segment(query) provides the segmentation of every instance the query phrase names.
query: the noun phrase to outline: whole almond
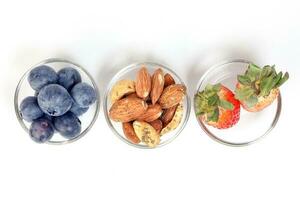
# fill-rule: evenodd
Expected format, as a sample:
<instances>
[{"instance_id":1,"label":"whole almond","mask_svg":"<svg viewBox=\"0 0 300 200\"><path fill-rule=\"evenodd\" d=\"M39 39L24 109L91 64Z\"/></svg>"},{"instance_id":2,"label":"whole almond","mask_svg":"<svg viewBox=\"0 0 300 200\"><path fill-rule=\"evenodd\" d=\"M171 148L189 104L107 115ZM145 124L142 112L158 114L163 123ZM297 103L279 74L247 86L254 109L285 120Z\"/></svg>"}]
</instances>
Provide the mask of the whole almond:
<instances>
[{"instance_id":1,"label":"whole almond","mask_svg":"<svg viewBox=\"0 0 300 200\"><path fill-rule=\"evenodd\" d=\"M150 122L155 120L159 118L163 112L160 105L159 104L155 104L153 105L149 105L147 111L143 114L137 118L137 119L141 121Z\"/></svg>"},{"instance_id":2,"label":"whole almond","mask_svg":"<svg viewBox=\"0 0 300 200\"><path fill-rule=\"evenodd\" d=\"M169 123L173 118L176 111L178 105L176 105L172 107L165 110L164 111L161 117L161 122L162 120L163 124L164 127L168 125Z\"/></svg>"},{"instance_id":3,"label":"whole almond","mask_svg":"<svg viewBox=\"0 0 300 200\"><path fill-rule=\"evenodd\" d=\"M151 77L146 68L147 67L143 67L138 71L136 81L136 90L137 96L143 99L145 99L150 94L151 86Z\"/></svg>"},{"instance_id":4,"label":"whole almond","mask_svg":"<svg viewBox=\"0 0 300 200\"><path fill-rule=\"evenodd\" d=\"M155 129L158 134L160 134L161 131L163 127L163 124L161 120L157 119L158 120L155 120L151 122L148 123Z\"/></svg>"},{"instance_id":5,"label":"whole almond","mask_svg":"<svg viewBox=\"0 0 300 200\"><path fill-rule=\"evenodd\" d=\"M157 102L163 91L164 87L164 78L162 69L158 68L160 69L155 70L154 74L152 76L152 87L150 95L151 99L153 105Z\"/></svg>"},{"instance_id":6,"label":"whole almond","mask_svg":"<svg viewBox=\"0 0 300 200\"><path fill-rule=\"evenodd\" d=\"M145 113L148 107L148 105L142 99L138 98L124 98L115 102L112 106L109 111L109 117L113 120L119 122L128 122L132 121L136 119L140 116Z\"/></svg>"},{"instance_id":7,"label":"whole almond","mask_svg":"<svg viewBox=\"0 0 300 200\"><path fill-rule=\"evenodd\" d=\"M176 84L175 83L175 81L172 76L168 73L166 75L165 73L164 80L164 86L165 88L169 86L170 85Z\"/></svg>"},{"instance_id":8,"label":"whole almond","mask_svg":"<svg viewBox=\"0 0 300 200\"><path fill-rule=\"evenodd\" d=\"M186 88L184 85L180 84L174 84L165 88L158 102L161 105L162 109L167 109L176 105L180 103L183 99L186 93Z\"/></svg>"},{"instance_id":9,"label":"whole almond","mask_svg":"<svg viewBox=\"0 0 300 200\"><path fill-rule=\"evenodd\" d=\"M141 143L140 142L140 140L135 133L134 130L133 126L131 122L124 122L126 123L122 123L122 126L125 137L130 141L135 144Z\"/></svg>"},{"instance_id":10,"label":"whole almond","mask_svg":"<svg viewBox=\"0 0 300 200\"><path fill-rule=\"evenodd\" d=\"M132 93L126 96L128 98L139 98L136 93Z\"/></svg>"}]
</instances>

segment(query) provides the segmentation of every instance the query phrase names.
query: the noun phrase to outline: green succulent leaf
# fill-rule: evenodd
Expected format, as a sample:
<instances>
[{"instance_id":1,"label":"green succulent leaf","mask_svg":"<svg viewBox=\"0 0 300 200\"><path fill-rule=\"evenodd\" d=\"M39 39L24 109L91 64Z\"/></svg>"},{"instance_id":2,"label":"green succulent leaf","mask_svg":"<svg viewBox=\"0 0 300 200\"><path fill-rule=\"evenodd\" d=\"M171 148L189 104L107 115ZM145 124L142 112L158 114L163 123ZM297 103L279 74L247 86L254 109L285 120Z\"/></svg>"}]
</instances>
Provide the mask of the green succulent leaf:
<instances>
[{"instance_id":1,"label":"green succulent leaf","mask_svg":"<svg viewBox=\"0 0 300 200\"><path fill-rule=\"evenodd\" d=\"M233 104L231 102L221 99L220 98L219 105L219 106L225 109L229 110L233 110L234 108Z\"/></svg>"}]
</instances>

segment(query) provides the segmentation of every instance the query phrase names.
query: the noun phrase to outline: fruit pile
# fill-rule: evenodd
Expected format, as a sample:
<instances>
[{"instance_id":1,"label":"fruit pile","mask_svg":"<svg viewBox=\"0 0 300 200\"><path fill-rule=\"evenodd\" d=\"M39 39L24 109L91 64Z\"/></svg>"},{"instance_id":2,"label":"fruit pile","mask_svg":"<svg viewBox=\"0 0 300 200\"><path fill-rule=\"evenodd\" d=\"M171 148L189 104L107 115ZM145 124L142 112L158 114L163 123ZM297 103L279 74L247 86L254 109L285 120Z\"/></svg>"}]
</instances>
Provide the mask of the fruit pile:
<instances>
[{"instance_id":1,"label":"fruit pile","mask_svg":"<svg viewBox=\"0 0 300 200\"><path fill-rule=\"evenodd\" d=\"M283 74L282 72L277 73L274 66L265 66L262 68L250 63L244 75L238 75L237 80L239 81L236 85L235 94L223 85L219 84L213 85L207 85L205 89L195 95L195 99L196 115L203 121L209 125L219 129L230 128L238 122L240 118L240 104L246 110L250 112L259 112L271 104L279 95L279 88L289 77L288 73Z\"/></svg>"},{"instance_id":2,"label":"fruit pile","mask_svg":"<svg viewBox=\"0 0 300 200\"><path fill-rule=\"evenodd\" d=\"M82 82L80 73L76 70L74 68L68 67L62 69L57 72L49 66L43 65L37 67L30 71L28 78L29 85L35 90L35 95L27 97L21 102L19 111L22 118L28 122L32 122L29 131L30 136L35 142L42 143L49 141L57 130L64 138L71 139L81 134L81 122L78 117L88 111L90 105L92 105L97 99L95 90L89 84Z\"/></svg>"},{"instance_id":3,"label":"fruit pile","mask_svg":"<svg viewBox=\"0 0 300 200\"><path fill-rule=\"evenodd\" d=\"M181 121L183 114L183 100L186 94L186 87L181 84L176 84L172 76L168 73L164 74L163 70L159 68L155 70L152 76L149 73L146 66L142 66L137 73L136 80L119 80L112 88L110 94L110 100L112 105L109 111L109 117L114 121L122 123L122 126L125 137L132 143L137 144L141 142L152 148L157 146L160 142L161 136L177 128Z\"/></svg>"}]
</instances>

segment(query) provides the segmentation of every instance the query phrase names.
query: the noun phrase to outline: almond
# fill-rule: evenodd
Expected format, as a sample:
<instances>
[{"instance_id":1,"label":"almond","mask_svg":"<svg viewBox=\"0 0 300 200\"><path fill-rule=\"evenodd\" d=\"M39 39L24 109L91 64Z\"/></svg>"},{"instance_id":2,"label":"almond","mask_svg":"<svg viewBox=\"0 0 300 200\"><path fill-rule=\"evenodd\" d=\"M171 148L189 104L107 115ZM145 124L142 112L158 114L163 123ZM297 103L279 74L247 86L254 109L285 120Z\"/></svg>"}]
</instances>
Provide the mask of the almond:
<instances>
[{"instance_id":1,"label":"almond","mask_svg":"<svg viewBox=\"0 0 300 200\"><path fill-rule=\"evenodd\" d=\"M149 105L147 111L145 113L138 117L138 120L142 121L149 122L153 121L157 119L161 116L162 112L163 112L160 105L158 104L154 104L156 105Z\"/></svg>"},{"instance_id":2,"label":"almond","mask_svg":"<svg viewBox=\"0 0 300 200\"><path fill-rule=\"evenodd\" d=\"M186 93L186 88L184 85L180 84L173 84L175 85L171 85L164 89L164 90L158 102L161 105L162 109L167 109L176 105L180 103L183 99Z\"/></svg>"},{"instance_id":3,"label":"almond","mask_svg":"<svg viewBox=\"0 0 300 200\"><path fill-rule=\"evenodd\" d=\"M134 121L133 123L133 127L136 134L139 139L148 146L152 148L156 147L160 142L160 136L152 126L148 123L140 121Z\"/></svg>"},{"instance_id":4,"label":"almond","mask_svg":"<svg viewBox=\"0 0 300 200\"><path fill-rule=\"evenodd\" d=\"M176 111L178 105L176 105L172 107L165 110L164 111L161 118L162 122L164 126L164 127L168 125L166 124L170 124L169 123L173 118Z\"/></svg>"},{"instance_id":5,"label":"almond","mask_svg":"<svg viewBox=\"0 0 300 200\"><path fill-rule=\"evenodd\" d=\"M119 122L128 122L132 121L136 119L140 116L146 112L148 106L142 99L136 98L124 98L120 100L119 100L114 103L110 109L109 113L109 117L113 120Z\"/></svg>"},{"instance_id":6,"label":"almond","mask_svg":"<svg viewBox=\"0 0 300 200\"><path fill-rule=\"evenodd\" d=\"M132 98L139 98L136 93L132 93L128 95L125 97Z\"/></svg>"},{"instance_id":7,"label":"almond","mask_svg":"<svg viewBox=\"0 0 300 200\"><path fill-rule=\"evenodd\" d=\"M138 71L137 75L136 86L136 90L137 96L143 99L145 99L150 94L151 86L151 77L146 68L147 67L143 67Z\"/></svg>"},{"instance_id":8,"label":"almond","mask_svg":"<svg viewBox=\"0 0 300 200\"><path fill-rule=\"evenodd\" d=\"M166 75L165 73L164 80L164 86L165 88L169 86L170 85L176 84L175 83L175 81L172 76L168 73Z\"/></svg>"},{"instance_id":9,"label":"almond","mask_svg":"<svg viewBox=\"0 0 300 200\"><path fill-rule=\"evenodd\" d=\"M155 70L155 71L152 77L152 89L150 94L151 100L153 105L157 102L163 91L164 87L164 78L162 69L158 68L160 69Z\"/></svg>"},{"instance_id":10,"label":"almond","mask_svg":"<svg viewBox=\"0 0 300 200\"><path fill-rule=\"evenodd\" d=\"M163 124L161 120L157 119L158 120L155 120L151 122L148 123L155 129L158 134L160 134L161 131L163 127Z\"/></svg>"},{"instance_id":11,"label":"almond","mask_svg":"<svg viewBox=\"0 0 300 200\"><path fill-rule=\"evenodd\" d=\"M180 123L182 119L183 113L183 105L181 104L180 103L177 107L176 111L173 118L167 125L167 126L162 129L160 135L163 135L177 128Z\"/></svg>"},{"instance_id":12,"label":"almond","mask_svg":"<svg viewBox=\"0 0 300 200\"><path fill-rule=\"evenodd\" d=\"M110 94L110 99L112 103L120 99L124 96L131 93L135 92L135 82L131 80L119 80L112 88Z\"/></svg>"},{"instance_id":13,"label":"almond","mask_svg":"<svg viewBox=\"0 0 300 200\"><path fill-rule=\"evenodd\" d=\"M136 144L140 143L140 139L137 136L134 131L133 126L131 122L124 122L126 123L122 123L122 126L125 137L130 141L135 144Z\"/></svg>"}]
</instances>

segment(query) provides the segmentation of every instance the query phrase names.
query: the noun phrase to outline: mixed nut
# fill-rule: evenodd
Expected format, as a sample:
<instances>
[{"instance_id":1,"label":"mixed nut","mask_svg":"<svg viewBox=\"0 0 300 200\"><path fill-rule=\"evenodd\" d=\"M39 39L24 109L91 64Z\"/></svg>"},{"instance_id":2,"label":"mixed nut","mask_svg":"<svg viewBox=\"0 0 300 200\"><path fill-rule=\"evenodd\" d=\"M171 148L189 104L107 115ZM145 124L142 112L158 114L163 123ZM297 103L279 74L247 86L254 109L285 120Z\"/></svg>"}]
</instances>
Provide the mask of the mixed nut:
<instances>
[{"instance_id":1,"label":"mixed nut","mask_svg":"<svg viewBox=\"0 0 300 200\"><path fill-rule=\"evenodd\" d=\"M157 146L160 142L161 137L165 134L177 128L182 119L183 113L183 100L186 94L186 87L181 84L176 84L174 78L168 73L165 74L161 68L157 68L151 76L144 64L137 73L135 81L131 80L120 80L113 86L110 92L110 100L112 105L109 111L109 115L110 119L116 122L121 122L125 137L131 142L135 144L143 143L152 148Z\"/></svg>"}]
</instances>

